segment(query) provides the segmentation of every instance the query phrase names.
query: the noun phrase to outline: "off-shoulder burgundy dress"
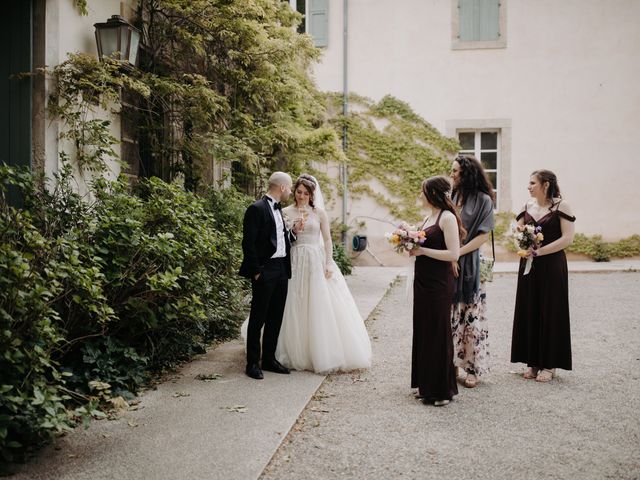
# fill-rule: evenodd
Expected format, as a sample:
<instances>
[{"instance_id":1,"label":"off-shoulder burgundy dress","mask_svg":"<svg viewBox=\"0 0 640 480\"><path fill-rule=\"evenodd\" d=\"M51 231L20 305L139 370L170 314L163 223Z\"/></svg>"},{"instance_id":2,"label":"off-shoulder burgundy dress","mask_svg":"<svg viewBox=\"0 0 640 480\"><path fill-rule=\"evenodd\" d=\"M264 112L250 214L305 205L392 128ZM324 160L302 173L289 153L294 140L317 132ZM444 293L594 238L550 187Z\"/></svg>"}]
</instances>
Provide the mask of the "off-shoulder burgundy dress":
<instances>
[{"instance_id":1,"label":"off-shoulder burgundy dress","mask_svg":"<svg viewBox=\"0 0 640 480\"><path fill-rule=\"evenodd\" d=\"M427 399L438 400L450 400L458 393L453 362L453 348L451 328L451 301L455 287L451 262L438 260L425 256L416 257L414 283L412 368L411 375L411 387L419 389L420 394ZM426 234L425 248L446 250L444 234L439 225L441 213L435 223L424 230Z\"/></svg>"},{"instance_id":2,"label":"off-shoulder burgundy dress","mask_svg":"<svg viewBox=\"0 0 640 480\"><path fill-rule=\"evenodd\" d=\"M568 270L565 252L562 250L553 254L534 257L530 272L523 275L526 259L521 259L519 269L512 339L511 363L522 362L531 367L550 369L555 368L572 369L568 288ZM561 217L572 222L576 219L558 210L559 204L556 204L551 211L537 221L525 210L518 215L517 219L524 218L524 223L542 227L543 238L542 247L560 238L562 234L560 224Z\"/></svg>"}]
</instances>

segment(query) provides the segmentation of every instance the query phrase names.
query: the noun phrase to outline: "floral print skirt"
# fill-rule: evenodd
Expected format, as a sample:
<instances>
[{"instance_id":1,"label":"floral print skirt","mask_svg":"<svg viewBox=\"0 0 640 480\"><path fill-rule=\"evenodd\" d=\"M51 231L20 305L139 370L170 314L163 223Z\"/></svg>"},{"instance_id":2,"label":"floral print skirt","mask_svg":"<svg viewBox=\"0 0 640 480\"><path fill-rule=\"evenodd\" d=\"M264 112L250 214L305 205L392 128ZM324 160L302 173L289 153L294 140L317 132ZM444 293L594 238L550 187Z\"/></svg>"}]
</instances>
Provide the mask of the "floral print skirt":
<instances>
[{"instance_id":1,"label":"floral print skirt","mask_svg":"<svg viewBox=\"0 0 640 480\"><path fill-rule=\"evenodd\" d=\"M486 298L485 283L480 283L480 289L469 304L462 303L454 304L452 308L452 332L454 351L454 365L464 370L468 373L480 376L489 371L488 321L486 317Z\"/></svg>"}]
</instances>

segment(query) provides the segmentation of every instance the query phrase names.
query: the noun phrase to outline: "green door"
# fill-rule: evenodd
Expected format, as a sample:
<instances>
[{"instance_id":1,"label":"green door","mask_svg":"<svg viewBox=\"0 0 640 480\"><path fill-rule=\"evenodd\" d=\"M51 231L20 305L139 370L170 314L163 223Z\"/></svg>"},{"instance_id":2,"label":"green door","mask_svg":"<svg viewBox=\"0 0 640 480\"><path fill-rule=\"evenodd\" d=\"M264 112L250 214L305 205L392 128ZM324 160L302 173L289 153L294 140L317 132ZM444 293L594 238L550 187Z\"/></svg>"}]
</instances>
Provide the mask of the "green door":
<instances>
[{"instance_id":1,"label":"green door","mask_svg":"<svg viewBox=\"0 0 640 480\"><path fill-rule=\"evenodd\" d=\"M32 81L30 77L16 77L17 74L32 71L32 0L7 0L3 10L8 17L0 31L0 99L0 161L10 165L31 166Z\"/></svg>"}]
</instances>

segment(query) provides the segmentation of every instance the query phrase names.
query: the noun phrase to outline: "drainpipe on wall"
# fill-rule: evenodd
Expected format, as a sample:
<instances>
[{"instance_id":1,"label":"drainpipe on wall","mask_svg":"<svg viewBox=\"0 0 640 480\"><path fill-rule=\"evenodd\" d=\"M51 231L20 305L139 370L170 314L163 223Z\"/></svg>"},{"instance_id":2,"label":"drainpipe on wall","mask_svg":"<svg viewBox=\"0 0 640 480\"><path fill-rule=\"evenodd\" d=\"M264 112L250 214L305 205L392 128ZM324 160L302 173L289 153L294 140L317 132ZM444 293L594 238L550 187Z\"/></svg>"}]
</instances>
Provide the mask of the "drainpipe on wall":
<instances>
[{"instance_id":1,"label":"drainpipe on wall","mask_svg":"<svg viewBox=\"0 0 640 480\"><path fill-rule=\"evenodd\" d=\"M347 55L348 51L348 0L343 0L343 118L344 122L343 127L343 139L342 144L343 152L346 154L348 146L347 139L347 126L346 121L348 114L348 59ZM348 193L347 191L348 179L347 163L345 159L342 164L343 199L342 204L342 220L343 228L347 223L347 199ZM343 229L341 237L344 248L347 249L347 232Z\"/></svg>"}]
</instances>

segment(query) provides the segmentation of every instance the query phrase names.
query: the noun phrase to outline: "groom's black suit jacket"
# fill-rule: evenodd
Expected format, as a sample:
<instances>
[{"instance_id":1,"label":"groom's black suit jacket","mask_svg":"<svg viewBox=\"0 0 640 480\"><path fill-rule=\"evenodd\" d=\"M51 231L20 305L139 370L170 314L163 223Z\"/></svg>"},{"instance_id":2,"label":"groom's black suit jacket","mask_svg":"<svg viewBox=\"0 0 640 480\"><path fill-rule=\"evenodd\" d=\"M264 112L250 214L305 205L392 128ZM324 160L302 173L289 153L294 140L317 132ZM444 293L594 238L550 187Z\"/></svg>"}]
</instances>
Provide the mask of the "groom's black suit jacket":
<instances>
[{"instance_id":1,"label":"groom's black suit jacket","mask_svg":"<svg viewBox=\"0 0 640 480\"><path fill-rule=\"evenodd\" d=\"M265 264L277 250L276 224L272 207L270 202L265 195L248 207L245 213L243 224L243 239L242 243L243 253L243 260L238 274L247 278L254 278L258 273L262 274ZM289 253L292 241L296 239L292 232L287 230L283 218L284 234L286 246L286 255L285 262L288 278L291 278L291 265Z\"/></svg>"}]
</instances>

